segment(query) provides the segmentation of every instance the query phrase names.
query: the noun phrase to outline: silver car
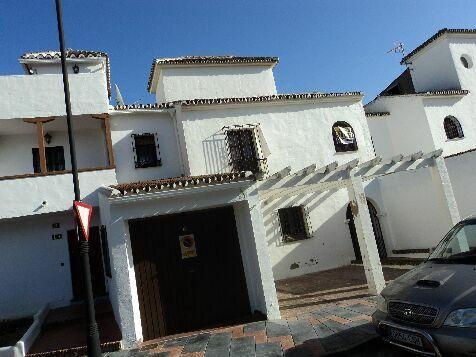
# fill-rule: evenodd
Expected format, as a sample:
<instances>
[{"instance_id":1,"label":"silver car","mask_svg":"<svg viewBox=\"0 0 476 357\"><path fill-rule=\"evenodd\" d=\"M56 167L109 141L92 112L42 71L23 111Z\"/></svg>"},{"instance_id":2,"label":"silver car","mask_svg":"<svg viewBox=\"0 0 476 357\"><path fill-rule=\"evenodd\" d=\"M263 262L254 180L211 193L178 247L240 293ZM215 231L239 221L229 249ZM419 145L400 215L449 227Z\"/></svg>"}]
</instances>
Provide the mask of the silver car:
<instances>
[{"instance_id":1,"label":"silver car","mask_svg":"<svg viewBox=\"0 0 476 357\"><path fill-rule=\"evenodd\" d=\"M476 356L476 217L463 220L450 230L425 262L396 279L386 287L378 298L378 308L371 318L378 332L386 342L410 351L429 356Z\"/></svg>"}]
</instances>

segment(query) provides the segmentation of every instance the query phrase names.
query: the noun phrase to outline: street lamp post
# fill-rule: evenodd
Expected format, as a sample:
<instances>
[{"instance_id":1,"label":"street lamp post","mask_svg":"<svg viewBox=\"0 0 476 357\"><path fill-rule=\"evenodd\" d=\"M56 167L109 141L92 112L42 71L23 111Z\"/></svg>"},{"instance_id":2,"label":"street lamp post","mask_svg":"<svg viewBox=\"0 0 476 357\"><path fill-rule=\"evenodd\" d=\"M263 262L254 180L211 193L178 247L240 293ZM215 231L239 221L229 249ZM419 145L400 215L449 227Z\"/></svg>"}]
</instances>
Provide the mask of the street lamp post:
<instances>
[{"instance_id":1,"label":"street lamp post","mask_svg":"<svg viewBox=\"0 0 476 357\"><path fill-rule=\"evenodd\" d=\"M89 260L89 244L82 233L75 214L77 236L80 242L80 249L83 275L83 279L85 286L87 304L88 322L88 331L87 342L88 356L99 357L101 353L99 336L99 332L95 317L95 311ZM64 92L68 132L74 191L74 201L80 201L80 194L74 137L70 97L68 75L66 64L66 52L64 42L64 33L63 28L61 0L56 0L56 8L58 29L61 58Z\"/></svg>"}]
</instances>

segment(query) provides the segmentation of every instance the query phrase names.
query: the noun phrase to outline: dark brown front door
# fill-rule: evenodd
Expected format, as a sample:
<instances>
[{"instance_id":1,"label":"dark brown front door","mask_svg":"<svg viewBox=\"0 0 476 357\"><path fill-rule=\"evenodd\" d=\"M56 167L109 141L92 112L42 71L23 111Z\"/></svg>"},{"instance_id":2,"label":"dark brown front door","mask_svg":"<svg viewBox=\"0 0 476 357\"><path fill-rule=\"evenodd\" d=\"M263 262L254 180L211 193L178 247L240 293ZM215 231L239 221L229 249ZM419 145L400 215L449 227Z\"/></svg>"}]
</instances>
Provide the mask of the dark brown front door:
<instances>
[{"instance_id":1,"label":"dark brown front door","mask_svg":"<svg viewBox=\"0 0 476 357\"><path fill-rule=\"evenodd\" d=\"M94 296L102 296L106 294L104 273L102 260L100 236L98 227L90 227L89 253L91 274ZM72 280L73 296L74 300L81 300L85 298L85 292L82 271L81 259L78 238L77 240L76 230L68 230L68 241L70 261L71 276Z\"/></svg>"},{"instance_id":2,"label":"dark brown front door","mask_svg":"<svg viewBox=\"0 0 476 357\"><path fill-rule=\"evenodd\" d=\"M250 314L249 301L234 216L233 207L225 207L207 210L129 221L130 235L144 340L148 340L162 336L194 330L233 320Z\"/></svg>"},{"instance_id":3,"label":"dark brown front door","mask_svg":"<svg viewBox=\"0 0 476 357\"><path fill-rule=\"evenodd\" d=\"M387 254L384 239L376 209L374 205L369 201L367 201L374 234L376 241L380 259L387 258ZM351 211L350 205L348 205L346 215L346 217L349 221L349 230L350 232L356 260L362 260L360 248L358 241L353 215Z\"/></svg>"}]
</instances>

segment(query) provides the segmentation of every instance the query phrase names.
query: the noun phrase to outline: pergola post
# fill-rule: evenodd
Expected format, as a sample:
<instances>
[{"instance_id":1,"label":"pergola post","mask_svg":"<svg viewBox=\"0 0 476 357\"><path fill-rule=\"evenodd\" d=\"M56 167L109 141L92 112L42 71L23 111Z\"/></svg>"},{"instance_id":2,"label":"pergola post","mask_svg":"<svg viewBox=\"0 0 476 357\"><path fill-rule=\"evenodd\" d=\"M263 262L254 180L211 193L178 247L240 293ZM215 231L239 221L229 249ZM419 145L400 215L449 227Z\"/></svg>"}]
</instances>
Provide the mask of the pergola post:
<instances>
[{"instance_id":1,"label":"pergola post","mask_svg":"<svg viewBox=\"0 0 476 357\"><path fill-rule=\"evenodd\" d=\"M361 176L353 176L351 169L347 186L350 201L352 205L352 213L354 217L354 221L366 277L367 280L369 293L378 295L385 286L385 282L377 246L374 234L370 215L364 190L363 182Z\"/></svg>"},{"instance_id":2,"label":"pergola post","mask_svg":"<svg viewBox=\"0 0 476 357\"><path fill-rule=\"evenodd\" d=\"M434 164L432 168L432 172L434 176L441 185L441 189L443 193L450 218L452 224L454 225L460 221L461 219L457 203L455 197L454 193L445 162L443 157L439 156L439 157L434 158Z\"/></svg>"},{"instance_id":3,"label":"pergola post","mask_svg":"<svg viewBox=\"0 0 476 357\"><path fill-rule=\"evenodd\" d=\"M444 159L441 155L438 157L434 158L434 164L431 169L433 178L434 178L435 182L439 183L444 197L444 205L447 210L452 226L456 225L461 219L460 214L450 179ZM459 243L461 251L465 251L469 250L468 242L465 240L463 236L460 236Z\"/></svg>"}]
</instances>

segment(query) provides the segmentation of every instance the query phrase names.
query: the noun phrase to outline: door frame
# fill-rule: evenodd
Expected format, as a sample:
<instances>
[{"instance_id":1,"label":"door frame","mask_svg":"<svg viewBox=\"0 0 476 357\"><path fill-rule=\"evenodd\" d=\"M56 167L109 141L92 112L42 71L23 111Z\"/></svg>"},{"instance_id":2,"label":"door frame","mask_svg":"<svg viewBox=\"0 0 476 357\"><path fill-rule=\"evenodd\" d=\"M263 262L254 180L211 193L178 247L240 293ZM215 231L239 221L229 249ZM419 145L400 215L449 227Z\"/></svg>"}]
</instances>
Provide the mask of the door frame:
<instances>
[{"instance_id":1,"label":"door frame","mask_svg":"<svg viewBox=\"0 0 476 357\"><path fill-rule=\"evenodd\" d=\"M384 259L387 258L387 252L382 227L377 209L375 204L371 200L367 198L367 203L371 220L374 236L375 238L380 259ZM361 252L355 227L354 216L353 217L350 202L347 207L346 213L346 217L348 224L349 231L351 236L352 243L356 260L362 260Z\"/></svg>"}]
</instances>

